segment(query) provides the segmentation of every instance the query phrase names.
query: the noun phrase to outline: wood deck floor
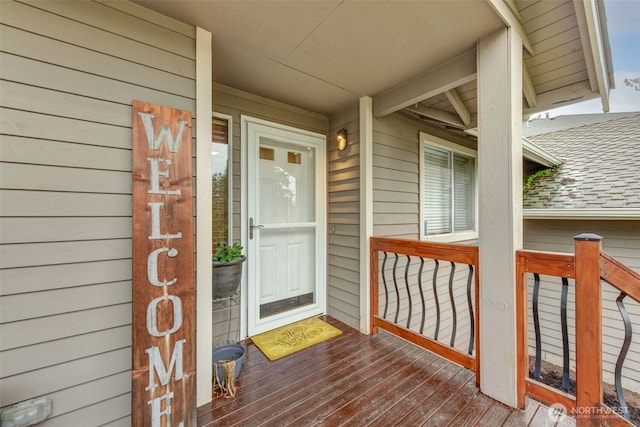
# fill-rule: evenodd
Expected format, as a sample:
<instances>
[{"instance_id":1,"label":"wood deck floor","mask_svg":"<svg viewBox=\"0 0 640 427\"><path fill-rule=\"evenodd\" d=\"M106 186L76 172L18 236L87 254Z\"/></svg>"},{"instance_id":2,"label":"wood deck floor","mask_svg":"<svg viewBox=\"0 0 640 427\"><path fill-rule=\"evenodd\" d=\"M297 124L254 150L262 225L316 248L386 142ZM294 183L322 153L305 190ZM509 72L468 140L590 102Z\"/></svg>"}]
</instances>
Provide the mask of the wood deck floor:
<instances>
[{"instance_id":1,"label":"wood deck floor","mask_svg":"<svg viewBox=\"0 0 640 427\"><path fill-rule=\"evenodd\" d=\"M374 337L361 334L354 329L330 317L323 318L344 332L337 337L271 363L249 339L246 343L247 351L237 384L236 398L218 398L198 408L198 426L370 426L529 426L575 425L574 419L568 418L558 425L552 422L545 407L534 401L529 402L525 411L514 409L497 402L476 390L474 373L383 331Z\"/></svg>"}]
</instances>

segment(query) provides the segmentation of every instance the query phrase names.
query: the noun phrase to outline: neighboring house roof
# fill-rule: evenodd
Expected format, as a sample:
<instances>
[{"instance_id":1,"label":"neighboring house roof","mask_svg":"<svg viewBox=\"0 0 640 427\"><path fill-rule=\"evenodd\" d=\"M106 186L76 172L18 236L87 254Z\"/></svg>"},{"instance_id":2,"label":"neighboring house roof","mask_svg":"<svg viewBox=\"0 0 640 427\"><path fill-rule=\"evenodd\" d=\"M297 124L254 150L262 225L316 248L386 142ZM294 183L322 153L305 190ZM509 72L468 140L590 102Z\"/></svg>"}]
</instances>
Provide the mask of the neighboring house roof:
<instances>
[{"instance_id":1,"label":"neighboring house roof","mask_svg":"<svg viewBox=\"0 0 640 427\"><path fill-rule=\"evenodd\" d=\"M522 130L522 135L528 138L537 135L564 130L616 119L638 114L637 112L625 112L621 113L595 114L566 115L548 118L535 118L523 123Z\"/></svg>"},{"instance_id":2,"label":"neighboring house roof","mask_svg":"<svg viewBox=\"0 0 640 427\"><path fill-rule=\"evenodd\" d=\"M640 218L640 111L635 113L594 115L592 123L554 132L528 137L531 142L562 160L562 164L558 166L550 173L536 178L530 187L525 191L523 203L525 217L565 217ZM583 117L578 117L573 122L582 124Z\"/></svg>"}]
</instances>

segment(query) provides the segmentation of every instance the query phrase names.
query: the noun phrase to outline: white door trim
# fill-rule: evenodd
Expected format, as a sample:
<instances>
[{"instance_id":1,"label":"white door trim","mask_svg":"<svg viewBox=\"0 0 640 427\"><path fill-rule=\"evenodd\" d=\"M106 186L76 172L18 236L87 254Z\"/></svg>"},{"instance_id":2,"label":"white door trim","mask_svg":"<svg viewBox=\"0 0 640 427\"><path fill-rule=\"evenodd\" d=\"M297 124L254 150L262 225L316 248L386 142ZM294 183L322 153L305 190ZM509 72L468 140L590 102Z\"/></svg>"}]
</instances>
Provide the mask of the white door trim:
<instances>
[{"instance_id":1,"label":"white door trim","mask_svg":"<svg viewBox=\"0 0 640 427\"><path fill-rule=\"evenodd\" d=\"M326 313L326 288L327 284L326 275L326 223L327 219L326 190L326 136L321 134L244 115L241 115L241 186L241 242L246 249L249 245L248 232L248 181L249 177L248 170L248 153L249 135L248 128L250 123L269 127L278 130L292 132L319 139L317 150L320 160L316 165L316 191L319 209L323 216L317 220L317 235L320 239L322 250L318 250L316 254L318 269L317 275L320 285L317 295L317 304L321 310L321 314ZM242 293L241 327L243 339L248 336L248 309L248 281L249 273L246 267L243 276ZM250 262L244 264L248 266Z\"/></svg>"}]
</instances>

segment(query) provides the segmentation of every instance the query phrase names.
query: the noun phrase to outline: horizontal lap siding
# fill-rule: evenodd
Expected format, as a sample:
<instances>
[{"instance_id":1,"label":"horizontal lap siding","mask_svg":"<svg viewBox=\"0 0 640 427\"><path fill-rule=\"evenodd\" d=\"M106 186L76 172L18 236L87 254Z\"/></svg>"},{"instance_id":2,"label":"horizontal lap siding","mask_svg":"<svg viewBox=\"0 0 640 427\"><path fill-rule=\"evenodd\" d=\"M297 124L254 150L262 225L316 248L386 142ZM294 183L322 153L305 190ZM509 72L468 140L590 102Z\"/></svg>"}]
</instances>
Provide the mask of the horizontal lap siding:
<instances>
[{"instance_id":1,"label":"horizontal lap siding","mask_svg":"<svg viewBox=\"0 0 640 427\"><path fill-rule=\"evenodd\" d=\"M1 407L45 395L53 400L53 414L42 426L131 424L131 290L132 184L131 177L132 101L136 99L195 112L195 29L126 2L43 2L33 3L5 1L0 9L1 104L0 109L1 156L0 181L0 334L3 340L0 355Z\"/></svg>"},{"instance_id":2,"label":"horizontal lap siding","mask_svg":"<svg viewBox=\"0 0 640 427\"><path fill-rule=\"evenodd\" d=\"M603 250L640 274L640 220L631 221L541 220L524 220L524 249L574 253L574 236L583 233L594 233L603 237L602 244ZM561 279L542 276L539 301L543 356L547 361L561 366L562 356L562 338L560 330L560 299ZM615 302L619 292L604 282L602 288L603 308L603 365L605 382L613 385L613 371L623 341L624 327ZM624 301L632 322L633 330L632 342L622 372L624 387L640 392L640 332L640 304L627 297ZM571 368L575 370L575 333L575 289L573 280L569 280L568 316ZM529 336L530 354L534 354L533 319L529 313ZM533 279L529 277L529 307L531 307L531 296L533 285Z\"/></svg>"},{"instance_id":3,"label":"horizontal lap siding","mask_svg":"<svg viewBox=\"0 0 640 427\"><path fill-rule=\"evenodd\" d=\"M418 136L419 128L418 124L398 114L374 120L373 147L373 236L419 239L418 231L419 217L419 151Z\"/></svg>"},{"instance_id":4,"label":"horizontal lap siding","mask_svg":"<svg viewBox=\"0 0 640 427\"><path fill-rule=\"evenodd\" d=\"M233 189L232 212L232 232L233 240L240 241L243 224L241 216L243 199L241 194L242 158L245 154L242 148L241 115L261 119L321 134L326 134L327 120L325 116L219 84L213 83L213 106L214 112L231 116L232 120L232 184ZM226 342L240 336L240 312L237 306L233 306L231 311L223 310L214 312L212 329L214 345Z\"/></svg>"},{"instance_id":5,"label":"horizontal lap siding","mask_svg":"<svg viewBox=\"0 0 640 427\"><path fill-rule=\"evenodd\" d=\"M558 88L570 81L587 81L588 77L580 38L580 34L575 17L575 10L572 1L563 0L552 3L540 2L523 8L520 12L526 22L525 29L537 55L526 59L526 64L537 93L544 93ZM553 4L553 8L548 8L549 4Z\"/></svg>"},{"instance_id":6,"label":"horizontal lap siding","mask_svg":"<svg viewBox=\"0 0 640 427\"><path fill-rule=\"evenodd\" d=\"M328 289L328 296L327 300L328 314L356 328L360 326L360 157L359 112L358 105L357 104L331 117L327 148L328 180L328 261L327 273ZM338 129L346 128L348 135L348 147L342 151L337 150L335 139Z\"/></svg>"},{"instance_id":7,"label":"horizontal lap siding","mask_svg":"<svg viewBox=\"0 0 640 427\"><path fill-rule=\"evenodd\" d=\"M420 168L419 149L419 132L424 132L471 148L470 142L466 140L405 116L399 113L374 120L373 133L373 236L419 239L419 211L420 195L419 172Z\"/></svg>"}]
</instances>

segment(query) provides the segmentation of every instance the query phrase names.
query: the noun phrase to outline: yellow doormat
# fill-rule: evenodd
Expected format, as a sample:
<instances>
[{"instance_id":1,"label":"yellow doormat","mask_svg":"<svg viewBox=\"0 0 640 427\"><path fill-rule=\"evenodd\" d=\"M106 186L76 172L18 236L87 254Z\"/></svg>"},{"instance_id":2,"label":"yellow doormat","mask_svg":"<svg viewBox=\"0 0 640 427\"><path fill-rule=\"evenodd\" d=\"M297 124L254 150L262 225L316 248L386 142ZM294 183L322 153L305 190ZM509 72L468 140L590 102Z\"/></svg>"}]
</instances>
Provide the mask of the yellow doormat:
<instances>
[{"instance_id":1,"label":"yellow doormat","mask_svg":"<svg viewBox=\"0 0 640 427\"><path fill-rule=\"evenodd\" d=\"M258 348L272 361L276 360L333 337L340 335L342 331L317 318L310 318L288 325L251 337L251 339Z\"/></svg>"}]
</instances>

